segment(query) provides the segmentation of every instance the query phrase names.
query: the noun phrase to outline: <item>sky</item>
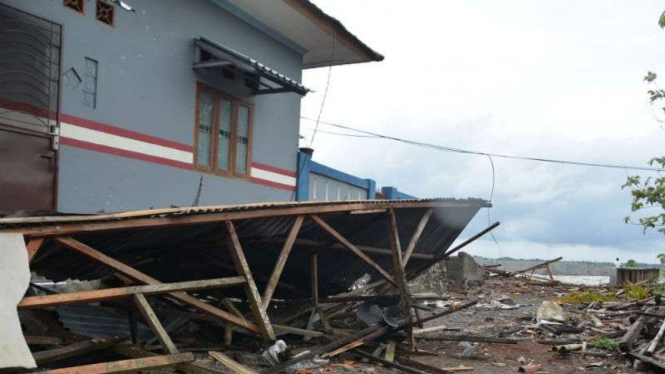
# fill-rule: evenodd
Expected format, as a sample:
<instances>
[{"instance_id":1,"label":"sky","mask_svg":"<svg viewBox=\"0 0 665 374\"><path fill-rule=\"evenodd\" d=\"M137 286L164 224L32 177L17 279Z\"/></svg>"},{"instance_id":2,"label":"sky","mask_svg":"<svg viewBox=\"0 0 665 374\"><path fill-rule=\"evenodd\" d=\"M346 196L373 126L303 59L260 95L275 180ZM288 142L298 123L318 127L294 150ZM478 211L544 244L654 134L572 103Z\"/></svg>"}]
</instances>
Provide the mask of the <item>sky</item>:
<instances>
[{"instance_id":1,"label":"sky","mask_svg":"<svg viewBox=\"0 0 665 374\"><path fill-rule=\"evenodd\" d=\"M643 78L649 70L665 75L665 32L656 23L665 6L662 1L560 0L460 0L406 2L394 0L314 0L316 4L386 58L379 62L305 70L302 83L317 92L307 94L302 103L302 116L316 118L321 110L321 120L397 137L484 152L623 165L645 166L650 158L663 155L665 132L657 118L663 113L649 103ZM631 194L620 187L632 171L583 167L494 158L495 174L487 157L430 150L380 139L342 136L327 132L346 132L321 123L313 140L314 160L357 176L376 180L378 186L392 186L419 198L444 197L489 199L494 179L493 208L481 210L459 238L467 238L495 221L502 223L494 232L498 245L488 236L467 247L466 252L481 256L549 259L562 256L567 260L610 261L616 259L655 263L657 254L665 251L665 236L656 232L643 233L642 227L623 223L630 210ZM310 144L315 123L308 120L301 120L301 145Z\"/></svg>"}]
</instances>

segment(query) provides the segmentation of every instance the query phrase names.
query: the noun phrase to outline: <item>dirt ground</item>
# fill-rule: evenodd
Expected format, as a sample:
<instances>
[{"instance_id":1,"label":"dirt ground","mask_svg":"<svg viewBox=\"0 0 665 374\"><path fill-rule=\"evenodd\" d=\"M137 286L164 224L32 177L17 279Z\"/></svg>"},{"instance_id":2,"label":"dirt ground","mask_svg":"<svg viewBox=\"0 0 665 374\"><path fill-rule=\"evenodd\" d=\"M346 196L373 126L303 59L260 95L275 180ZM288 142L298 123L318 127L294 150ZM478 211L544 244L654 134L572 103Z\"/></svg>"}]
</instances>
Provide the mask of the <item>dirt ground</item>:
<instances>
[{"instance_id":1,"label":"dirt ground","mask_svg":"<svg viewBox=\"0 0 665 374\"><path fill-rule=\"evenodd\" d=\"M443 325L459 333L477 334L506 337L519 340L519 344L493 344L477 343L473 344L447 341L418 340L418 349L424 351L423 355L411 356L410 358L439 368L464 366L474 368L470 373L486 374L517 373L520 365L531 363L542 364L541 373L577 373L582 372L605 373L636 373L635 369L627 366L626 360L616 352L608 351L590 350L584 355L579 352L563 355L552 351L552 346L536 343L540 339L566 338L544 333L539 328L529 328L535 324L536 312L542 301L554 299L571 288L532 285L523 280L487 280L483 284L455 288L456 292L448 294L450 301L466 302L477 299L481 303L489 303L493 300L502 300L519 306L519 308L507 310L475 307L460 311L425 324L425 327ZM382 372L391 373L400 371L385 368L363 360L349 352L336 357L327 366L304 371L300 373L337 372ZM563 310L579 308L580 307L566 305Z\"/></svg>"}]
</instances>

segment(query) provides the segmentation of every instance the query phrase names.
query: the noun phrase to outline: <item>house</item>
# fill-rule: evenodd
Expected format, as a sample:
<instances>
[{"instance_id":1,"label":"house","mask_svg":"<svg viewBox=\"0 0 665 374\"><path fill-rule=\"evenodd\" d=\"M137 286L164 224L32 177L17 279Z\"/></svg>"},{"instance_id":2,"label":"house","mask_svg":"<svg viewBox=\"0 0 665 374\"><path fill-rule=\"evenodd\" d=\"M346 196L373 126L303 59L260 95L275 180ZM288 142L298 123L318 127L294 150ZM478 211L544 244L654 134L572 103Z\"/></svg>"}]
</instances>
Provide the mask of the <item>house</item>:
<instances>
[{"instance_id":1,"label":"house","mask_svg":"<svg viewBox=\"0 0 665 374\"><path fill-rule=\"evenodd\" d=\"M190 206L297 200L300 99L309 91L301 83L303 69L383 60L382 56L368 47L340 23L307 0L197 0L179 1L145 0L0 0L0 214L23 212L97 213L174 206ZM366 194L356 190L353 198L373 198L374 188L366 184Z\"/></svg>"}]
</instances>

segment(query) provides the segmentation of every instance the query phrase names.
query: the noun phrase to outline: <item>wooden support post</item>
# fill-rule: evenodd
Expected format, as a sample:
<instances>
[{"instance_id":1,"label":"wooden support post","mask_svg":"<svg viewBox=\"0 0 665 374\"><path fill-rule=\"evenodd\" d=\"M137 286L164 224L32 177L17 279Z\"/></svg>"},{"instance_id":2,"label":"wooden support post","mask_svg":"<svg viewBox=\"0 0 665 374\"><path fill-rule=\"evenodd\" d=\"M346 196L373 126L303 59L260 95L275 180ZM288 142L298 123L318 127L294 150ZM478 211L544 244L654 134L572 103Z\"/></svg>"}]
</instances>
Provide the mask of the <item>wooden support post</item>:
<instances>
[{"instance_id":1,"label":"wooden support post","mask_svg":"<svg viewBox=\"0 0 665 374\"><path fill-rule=\"evenodd\" d=\"M548 265L547 263L546 268L550 281L554 281L554 279L553 274L549 263Z\"/></svg>"},{"instance_id":2,"label":"wooden support post","mask_svg":"<svg viewBox=\"0 0 665 374\"><path fill-rule=\"evenodd\" d=\"M309 217L320 227L326 232L334 238L348 249L354 253L367 264L373 268L388 281L395 286L397 284L391 275L383 269L364 253L351 243L338 232L324 221L320 217L316 215L310 215Z\"/></svg>"},{"instance_id":3,"label":"wooden support post","mask_svg":"<svg viewBox=\"0 0 665 374\"><path fill-rule=\"evenodd\" d=\"M135 359L118 361L95 364L66 368L48 370L35 373L44 374L122 374L133 373L148 370L154 370L174 366L180 364L194 361L194 357L192 353L183 353L183 354L159 356L148 357Z\"/></svg>"},{"instance_id":4,"label":"wooden support post","mask_svg":"<svg viewBox=\"0 0 665 374\"><path fill-rule=\"evenodd\" d=\"M296 216L296 219L289 233L270 277L262 298L262 309L265 311L268 307L274 292L291 250L294 244L303 222L304 216Z\"/></svg>"},{"instance_id":5,"label":"wooden support post","mask_svg":"<svg viewBox=\"0 0 665 374\"><path fill-rule=\"evenodd\" d=\"M149 295L159 294L183 291L187 291L208 289L225 287L245 284L245 277L230 277L207 280L182 282L176 283L114 288L89 291L25 297L21 301L18 305L19 309L39 308L63 305L87 303L110 300L126 297L138 294Z\"/></svg>"},{"instance_id":6,"label":"wooden support post","mask_svg":"<svg viewBox=\"0 0 665 374\"><path fill-rule=\"evenodd\" d=\"M310 273L311 289L311 293L313 305L316 309L319 305L319 301L318 278L318 256L316 252L310 254Z\"/></svg>"},{"instance_id":7,"label":"wooden support post","mask_svg":"<svg viewBox=\"0 0 665 374\"><path fill-rule=\"evenodd\" d=\"M429 220L433 213L433 208L430 208L425 212L420 221L414 232L408 245L404 255L403 262L405 267L408 263L408 262L414 251L418 241L424 230Z\"/></svg>"},{"instance_id":8,"label":"wooden support post","mask_svg":"<svg viewBox=\"0 0 665 374\"><path fill-rule=\"evenodd\" d=\"M35 238L28 241L26 248L27 248L29 264L33 259L40 248L44 241L44 238Z\"/></svg>"},{"instance_id":9,"label":"wooden support post","mask_svg":"<svg viewBox=\"0 0 665 374\"><path fill-rule=\"evenodd\" d=\"M415 341L412 332L412 324L411 303L409 295L408 286L404 269L401 247L396 219L395 214L393 209L388 209L388 216L389 235L391 247L393 253L394 276L396 280L400 296L400 315L402 319L408 321L409 325L407 329L407 334L409 338L410 347L415 350Z\"/></svg>"},{"instance_id":10,"label":"wooden support post","mask_svg":"<svg viewBox=\"0 0 665 374\"><path fill-rule=\"evenodd\" d=\"M262 301L243 251L236 231L234 225L231 221L224 221L228 232L228 248L239 275L246 277L245 289L254 317L254 319L264 337L268 340L273 341L276 337L268 317L262 307Z\"/></svg>"},{"instance_id":11,"label":"wooden support post","mask_svg":"<svg viewBox=\"0 0 665 374\"><path fill-rule=\"evenodd\" d=\"M56 238L57 241L66 247L75 251L95 261L102 263L135 280L150 285L162 284L158 280L147 275L112 258L86 245L71 238ZM209 304L203 302L183 292L173 292L168 295L222 321L232 323L255 333L262 333L258 326L246 320L233 315Z\"/></svg>"},{"instance_id":12,"label":"wooden support post","mask_svg":"<svg viewBox=\"0 0 665 374\"><path fill-rule=\"evenodd\" d=\"M225 306L230 312L239 317L244 318L243 314L236 307L230 299L226 297L221 299ZM225 332L224 343L226 347L231 346L233 339L233 326L229 324L225 324Z\"/></svg>"},{"instance_id":13,"label":"wooden support post","mask_svg":"<svg viewBox=\"0 0 665 374\"><path fill-rule=\"evenodd\" d=\"M179 353L176 347L154 312L144 295L140 294L136 294L134 297L134 301L139 310L166 352L170 354L175 354Z\"/></svg>"},{"instance_id":14,"label":"wooden support post","mask_svg":"<svg viewBox=\"0 0 665 374\"><path fill-rule=\"evenodd\" d=\"M130 331L130 335L133 346L134 345L138 346L139 344L138 325L137 323L135 311L131 309L130 308L127 312L128 323Z\"/></svg>"}]
</instances>

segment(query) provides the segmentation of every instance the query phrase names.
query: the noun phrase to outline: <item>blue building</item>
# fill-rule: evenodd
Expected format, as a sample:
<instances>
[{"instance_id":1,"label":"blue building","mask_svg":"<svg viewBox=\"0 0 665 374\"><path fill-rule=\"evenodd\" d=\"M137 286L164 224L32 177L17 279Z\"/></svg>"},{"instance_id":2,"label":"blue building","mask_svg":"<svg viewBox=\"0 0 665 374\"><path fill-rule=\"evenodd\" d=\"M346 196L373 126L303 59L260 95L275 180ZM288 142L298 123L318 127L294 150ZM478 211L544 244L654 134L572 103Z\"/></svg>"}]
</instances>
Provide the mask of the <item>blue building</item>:
<instances>
[{"instance_id":1,"label":"blue building","mask_svg":"<svg viewBox=\"0 0 665 374\"><path fill-rule=\"evenodd\" d=\"M375 187L372 181L346 178L345 184L333 185L342 174L312 162L307 177L298 176L300 100L309 90L300 83L303 69L383 60L383 56L369 48L340 23L307 0L141 0L0 0L0 197L0 214L27 212L95 213L174 206L210 205L303 199L373 199ZM299 183L307 179L307 194Z\"/></svg>"}]
</instances>

